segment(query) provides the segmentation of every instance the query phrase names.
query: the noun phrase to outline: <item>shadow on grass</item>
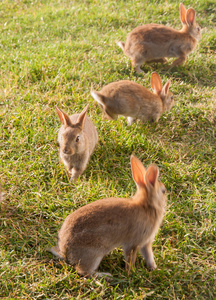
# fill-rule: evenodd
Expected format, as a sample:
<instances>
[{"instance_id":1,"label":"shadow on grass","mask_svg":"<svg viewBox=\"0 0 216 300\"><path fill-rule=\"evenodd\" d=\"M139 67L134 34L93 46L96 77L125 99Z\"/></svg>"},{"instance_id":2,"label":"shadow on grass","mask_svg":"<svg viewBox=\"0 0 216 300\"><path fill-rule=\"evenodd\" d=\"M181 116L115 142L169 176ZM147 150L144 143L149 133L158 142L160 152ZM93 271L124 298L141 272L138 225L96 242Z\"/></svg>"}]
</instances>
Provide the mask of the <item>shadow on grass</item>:
<instances>
[{"instance_id":1,"label":"shadow on grass","mask_svg":"<svg viewBox=\"0 0 216 300\"><path fill-rule=\"evenodd\" d=\"M2 228L2 249L5 249L5 251L15 251L17 257L28 257L32 256L41 258L40 251L42 245L46 245L47 241L51 238L49 237L56 233L51 234L52 229L54 232L53 226L53 221L52 226L50 225L51 219L46 212L38 212L29 210L25 210L20 207L18 202L16 207L13 203L13 207L8 201L4 201L1 205L1 217L3 225Z\"/></svg>"},{"instance_id":2,"label":"shadow on grass","mask_svg":"<svg viewBox=\"0 0 216 300\"><path fill-rule=\"evenodd\" d=\"M209 66L202 65L202 61L196 61L194 65L190 64L186 61L183 65L175 67L171 67L172 61L170 61L165 64L157 63L145 64L140 67L144 71L140 74L139 74L131 69L133 68L124 66L119 72L126 77L133 75L138 78L143 78L146 73L151 73L155 71L160 75L166 75L168 78L171 77L176 79L176 81L184 81L188 84L196 85L198 84L204 87L210 87L214 88L215 86L216 74L215 76L216 70L216 64L214 63ZM202 70L202 72L199 71Z\"/></svg>"},{"instance_id":3,"label":"shadow on grass","mask_svg":"<svg viewBox=\"0 0 216 300\"><path fill-rule=\"evenodd\" d=\"M103 180L107 180L114 183L129 192L133 183L130 165L130 158L131 154L136 155L143 163L146 167L151 163L157 163L163 176L167 177L168 165L184 161L184 165L196 164L203 165L208 165L208 171L212 170L212 174L208 174L210 182L215 180L212 161L215 159L212 154L216 150L214 129L216 125L216 118L210 119L199 108L194 108L192 112L188 112L187 110L183 110L178 119L173 120L172 116L172 112L168 115L161 118L157 124L151 124L147 123L143 124L139 122L135 123L131 126L126 125L126 120L120 119L116 121L109 122L104 128L101 128L102 132L100 142L91 159L89 166L86 171L87 181L90 175L96 178L99 172L102 176ZM124 127L123 130L121 134L120 133L120 127ZM181 172L175 168L175 173ZM183 174L179 175L183 181ZM178 173L174 175L178 178Z\"/></svg>"}]
</instances>

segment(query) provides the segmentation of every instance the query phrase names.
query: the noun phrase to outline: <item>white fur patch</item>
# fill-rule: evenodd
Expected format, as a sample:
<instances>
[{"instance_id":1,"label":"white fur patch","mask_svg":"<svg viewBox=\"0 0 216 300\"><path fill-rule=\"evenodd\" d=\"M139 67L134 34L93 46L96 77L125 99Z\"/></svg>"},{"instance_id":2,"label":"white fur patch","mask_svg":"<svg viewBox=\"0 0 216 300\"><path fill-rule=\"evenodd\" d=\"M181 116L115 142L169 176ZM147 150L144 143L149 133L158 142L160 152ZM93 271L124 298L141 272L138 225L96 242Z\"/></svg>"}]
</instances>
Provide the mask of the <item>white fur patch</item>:
<instances>
[{"instance_id":1,"label":"white fur patch","mask_svg":"<svg viewBox=\"0 0 216 300\"><path fill-rule=\"evenodd\" d=\"M52 248L47 249L54 255L59 258L63 260L64 260L64 258Z\"/></svg>"},{"instance_id":2,"label":"white fur patch","mask_svg":"<svg viewBox=\"0 0 216 300\"><path fill-rule=\"evenodd\" d=\"M117 42L117 44L124 52L124 47L122 43L123 42L118 41L120 42Z\"/></svg>"},{"instance_id":3,"label":"white fur patch","mask_svg":"<svg viewBox=\"0 0 216 300\"><path fill-rule=\"evenodd\" d=\"M95 101L96 101L103 106L104 106L104 104L99 96L93 91L91 91L91 94Z\"/></svg>"}]
</instances>

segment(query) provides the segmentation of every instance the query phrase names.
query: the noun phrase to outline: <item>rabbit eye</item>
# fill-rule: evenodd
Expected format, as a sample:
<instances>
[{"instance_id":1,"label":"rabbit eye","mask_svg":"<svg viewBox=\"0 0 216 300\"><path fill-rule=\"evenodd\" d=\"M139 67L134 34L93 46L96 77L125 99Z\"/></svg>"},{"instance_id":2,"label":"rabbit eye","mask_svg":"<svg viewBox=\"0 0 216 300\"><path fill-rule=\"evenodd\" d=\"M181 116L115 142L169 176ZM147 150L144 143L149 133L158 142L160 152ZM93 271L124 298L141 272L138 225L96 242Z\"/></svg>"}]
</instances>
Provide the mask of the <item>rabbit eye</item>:
<instances>
[{"instance_id":1,"label":"rabbit eye","mask_svg":"<svg viewBox=\"0 0 216 300\"><path fill-rule=\"evenodd\" d=\"M80 141L79 140L79 136L76 137L76 142Z\"/></svg>"},{"instance_id":2,"label":"rabbit eye","mask_svg":"<svg viewBox=\"0 0 216 300\"><path fill-rule=\"evenodd\" d=\"M162 188L162 193L165 194L166 192L166 188Z\"/></svg>"},{"instance_id":3,"label":"rabbit eye","mask_svg":"<svg viewBox=\"0 0 216 300\"><path fill-rule=\"evenodd\" d=\"M200 32L200 27L197 27L197 31Z\"/></svg>"}]
</instances>

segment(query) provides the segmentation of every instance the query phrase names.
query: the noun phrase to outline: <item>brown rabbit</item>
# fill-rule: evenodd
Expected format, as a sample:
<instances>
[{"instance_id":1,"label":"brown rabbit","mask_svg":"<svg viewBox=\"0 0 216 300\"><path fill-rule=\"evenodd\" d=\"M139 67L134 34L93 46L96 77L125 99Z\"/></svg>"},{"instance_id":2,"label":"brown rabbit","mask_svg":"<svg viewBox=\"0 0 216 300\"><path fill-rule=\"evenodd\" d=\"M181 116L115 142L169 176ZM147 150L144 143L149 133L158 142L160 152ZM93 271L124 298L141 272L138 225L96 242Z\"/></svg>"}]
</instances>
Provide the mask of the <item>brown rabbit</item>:
<instances>
[{"instance_id":1,"label":"brown rabbit","mask_svg":"<svg viewBox=\"0 0 216 300\"><path fill-rule=\"evenodd\" d=\"M98 102L103 111L104 116L110 119L117 119L119 114L127 117L128 122L129 126L134 120L139 119L142 121L155 121L157 122L163 112L170 110L174 104L173 95L169 90L170 84L170 80L162 87L160 76L154 71L151 76L151 85L154 92L153 93L142 86L134 82L126 80L111 83L102 88L101 92L91 91L92 97Z\"/></svg>"},{"instance_id":2,"label":"brown rabbit","mask_svg":"<svg viewBox=\"0 0 216 300\"><path fill-rule=\"evenodd\" d=\"M172 64L173 66L182 64L186 59L187 55L193 51L197 43L201 38L201 29L195 20L196 12L192 7L187 10L181 2L180 7L180 16L183 27L179 31L169 27L159 24L147 24L136 28L130 32L125 43L119 41L118 44L122 49L125 55L127 55L131 60L132 65L138 73L142 72L140 66L146 62L165 62L167 61L166 57L178 57Z\"/></svg>"},{"instance_id":3,"label":"brown rabbit","mask_svg":"<svg viewBox=\"0 0 216 300\"><path fill-rule=\"evenodd\" d=\"M77 180L79 176L83 173L87 166L90 157L98 141L98 135L97 130L91 120L86 115L89 104L84 109L80 114L74 114L70 116L70 117L56 106L55 107L57 113L59 117L62 124L59 131L58 136L58 140L60 148L59 153L61 159L66 168L71 176L71 180Z\"/></svg>"},{"instance_id":4,"label":"brown rabbit","mask_svg":"<svg viewBox=\"0 0 216 300\"><path fill-rule=\"evenodd\" d=\"M131 165L133 178L137 186L137 193L131 198L109 198L96 201L82 207L69 215L65 220L58 234L58 244L55 248L48 249L56 256L67 261L76 268L77 272L83 275L90 275L95 273L102 259L107 254L116 247L123 246L126 263L126 268L129 272L131 266L135 264L137 252L139 249L146 260L147 266L151 269L156 269L152 248L153 241L164 216L166 203L167 199L165 186L158 180L159 170L157 166L153 164L146 170L140 161L133 154L131 157ZM98 275L108 274L106 273L96 273Z\"/></svg>"}]
</instances>

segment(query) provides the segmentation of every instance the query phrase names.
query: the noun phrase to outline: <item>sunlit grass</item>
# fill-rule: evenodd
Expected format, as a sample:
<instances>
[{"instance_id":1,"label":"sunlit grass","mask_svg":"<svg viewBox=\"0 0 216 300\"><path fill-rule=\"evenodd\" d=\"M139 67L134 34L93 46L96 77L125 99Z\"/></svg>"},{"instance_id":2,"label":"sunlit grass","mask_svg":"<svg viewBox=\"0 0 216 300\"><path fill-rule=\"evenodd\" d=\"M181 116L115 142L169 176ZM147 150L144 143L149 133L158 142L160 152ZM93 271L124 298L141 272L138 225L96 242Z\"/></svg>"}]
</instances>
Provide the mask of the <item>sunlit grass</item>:
<instances>
[{"instance_id":1,"label":"sunlit grass","mask_svg":"<svg viewBox=\"0 0 216 300\"><path fill-rule=\"evenodd\" d=\"M0 198L1 222L0 295L4 299L143 299L147 294L147 299L216 299L215 279L216 211L215 197L216 193L216 148L215 127L216 71L215 56L216 46L215 23L215 4L211 1L201 1L185 2L186 7L192 6L196 9L198 22L203 29L203 37L194 52L189 55L184 65L170 70L171 58L168 65L155 64L143 66L145 73L138 75L131 68L129 60L115 43L120 40L125 41L127 33L140 24L151 22L166 24L181 29L178 5L175 1L101 1L11 1L7 0L0 3L1 28L0 43L0 68L1 183L4 197ZM97 199L114 196L129 197L136 191L130 169L129 158L132 153L139 157L146 166L153 162L159 165L161 178L168 190L168 204L166 216L155 241L153 250L158 268L151 272L147 270L142 257L138 257L135 270L128 276L124 269L124 263L121 249L117 249L104 258L99 270L113 273L113 280L108 283L104 279L82 278L69 266L54 259L46 250L49 245L56 243L57 233L65 217L73 210ZM129 127L124 118L111 122L102 120L101 111L90 95L91 88L98 90L107 83L118 80L127 79L140 83L150 89L150 78L152 71L158 72L164 84L170 77L175 100L175 105L171 111L163 115L157 124L142 124L138 122ZM86 104L90 103L89 115L98 129L100 140L86 170L77 184L70 183L58 156L57 134L60 124L54 109L55 104L69 113L80 112Z\"/></svg>"}]
</instances>

